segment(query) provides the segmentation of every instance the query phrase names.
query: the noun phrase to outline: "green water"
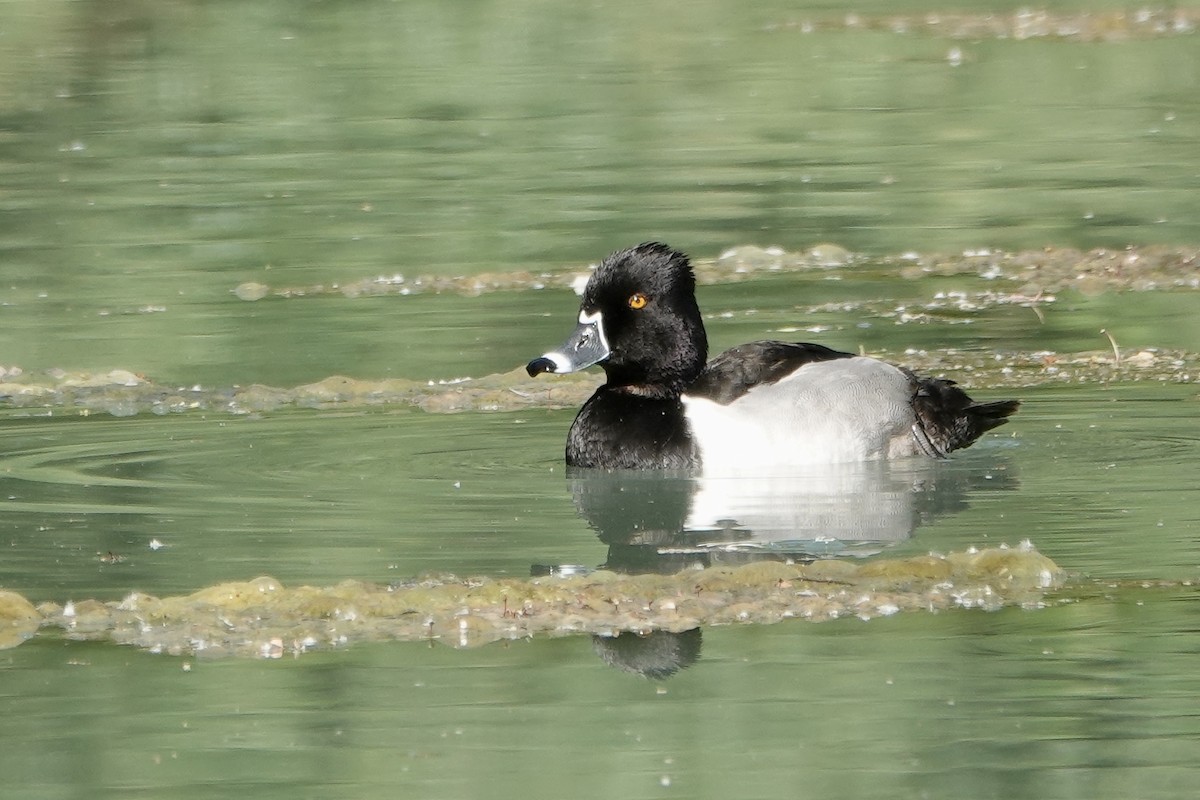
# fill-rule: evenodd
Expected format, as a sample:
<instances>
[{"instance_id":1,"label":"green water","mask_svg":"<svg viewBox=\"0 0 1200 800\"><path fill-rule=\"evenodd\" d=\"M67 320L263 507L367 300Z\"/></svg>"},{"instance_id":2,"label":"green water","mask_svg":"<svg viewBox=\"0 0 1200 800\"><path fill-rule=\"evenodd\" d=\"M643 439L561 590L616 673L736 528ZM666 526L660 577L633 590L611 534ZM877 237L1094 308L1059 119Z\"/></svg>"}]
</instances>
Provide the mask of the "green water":
<instances>
[{"instance_id":1,"label":"green water","mask_svg":"<svg viewBox=\"0 0 1200 800\"><path fill-rule=\"evenodd\" d=\"M660 238L706 260L744 243L798 251L831 241L867 259L852 268L725 280L699 289L714 349L769 336L905 356L1056 352L1032 386L1005 385L1004 374L946 371L983 398L1021 396L1025 406L1011 425L927 475L910 499L912 522L880 546L897 557L1031 540L1069 573L1074 590L1044 607L706 628L695 664L659 682L610 667L584 635L457 649L440 642L364 644L276 660L174 658L45 632L0 656L0 774L10 797L884 797L1189 798L1197 781L1196 580L1200 579L1198 377L1140 381L1137 367L1096 369L1083 384L1055 379L1056 359L1110 355L1109 330L1124 353L1200 350L1196 291L1064 291L1037 307L1013 302L906 318L945 292L1019 292L1020 285L975 274L911 276L876 258L975 249L1193 247L1200 242L1200 46L1187 26L1116 28L1114 37L954 35L928 22L929 5L863 3L854 22L840 4L702 4L78 2L8 1L0 12L0 366L28 381L120 368L173 388L291 387L328 378L442 380L507 373L560 340L575 318L577 298L562 288L533 289L537 275L584 268L618 246ZM523 578L534 565L618 566L630 553L586 518L560 461L572 410L537 401L495 413L430 414L405 404L263 411L82 416L74 406L0 402L0 586L39 601L118 600L134 590L165 596L268 573L288 585L402 581L424 572ZM237 286L325 287L379 277L517 275L536 277L504 291L238 299ZM965 16L1013 15L1019 4L961 5Z\"/></svg>"}]
</instances>

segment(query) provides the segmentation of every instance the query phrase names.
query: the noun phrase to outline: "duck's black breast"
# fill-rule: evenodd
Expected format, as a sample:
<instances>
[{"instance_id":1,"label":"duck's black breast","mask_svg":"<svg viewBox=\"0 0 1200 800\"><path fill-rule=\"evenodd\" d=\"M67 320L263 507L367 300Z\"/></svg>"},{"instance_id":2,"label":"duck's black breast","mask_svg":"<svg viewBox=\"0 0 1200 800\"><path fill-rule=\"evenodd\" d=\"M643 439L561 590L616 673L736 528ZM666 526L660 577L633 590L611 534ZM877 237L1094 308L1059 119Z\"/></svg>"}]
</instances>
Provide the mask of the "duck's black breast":
<instances>
[{"instance_id":1,"label":"duck's black breast","mask_svg":"<svg viewBox=\"0 0 1200 800\"><path fill-rule=\"evenodd\" d=\"M758 341L734 347L722 353L711 361L700 375L685 391L688 396L704 398L727 406L756 386L774 383L796 371L806 364L852 357L852 354L838 351L817 344L774 341Z\"/></svg>"},{"instance_id":2,"label":"duck's black breast","mask_svg":"<svg viewBox=\"0 0 1200 800\"><path fill-rule=\"evenodd\" d=\"M569 466L611 469L688 469L699 466L698 450L688 431L683 405L678 396L646 396L633 391L602 386L583 406L571 427L566 448L566 461Z\"/></svg>"}]
</instances>

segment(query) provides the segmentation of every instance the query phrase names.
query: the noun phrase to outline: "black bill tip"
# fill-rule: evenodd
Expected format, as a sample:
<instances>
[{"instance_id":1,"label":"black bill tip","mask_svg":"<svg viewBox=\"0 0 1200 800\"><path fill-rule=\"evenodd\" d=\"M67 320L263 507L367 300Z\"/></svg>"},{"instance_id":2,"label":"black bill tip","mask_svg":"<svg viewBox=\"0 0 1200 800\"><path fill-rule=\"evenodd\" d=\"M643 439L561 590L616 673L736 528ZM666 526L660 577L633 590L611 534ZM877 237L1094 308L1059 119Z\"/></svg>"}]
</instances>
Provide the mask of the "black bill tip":
<instances>
[{"instance_id":1,"label":"black bill tip","mask_svg":"<svg viewBox=\"0 0 1200 800\"><path fill-rule=\"evenodd\" d=\"M556 371L555 363L546 357L539 357L529 362L526 367L527 372L532 378L544 372L548 372L552 373Z\"/></svg>"}]
</instances>

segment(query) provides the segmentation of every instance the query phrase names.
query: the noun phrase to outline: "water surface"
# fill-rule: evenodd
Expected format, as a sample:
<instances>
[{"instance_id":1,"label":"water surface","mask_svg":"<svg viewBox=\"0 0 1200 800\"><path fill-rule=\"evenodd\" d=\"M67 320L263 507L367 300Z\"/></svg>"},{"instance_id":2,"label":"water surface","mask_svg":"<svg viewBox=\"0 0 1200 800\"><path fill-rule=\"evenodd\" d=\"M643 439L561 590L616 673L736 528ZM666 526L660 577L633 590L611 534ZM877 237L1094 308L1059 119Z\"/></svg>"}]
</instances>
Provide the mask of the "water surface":
<instances>
[{"instance_id":1,"label":"water surface","mask_svg":"<svg viewBox=\"0 0 1200 800\"><path fill-rule=\"evenodd\" d=\"M544 567L657 569L756 557L809 558L816 543L799 522L768 541L734 532L729 542L630 541L603 525L604 487L565 474L562 442L586 383L527 384L510 372L563 337L576 313L570 278L614 248L656 238L688 250L707 272L699 293L714 349L758 338L802 339L881 355L959 380L980 398L1021 397L1014 422L947 463L905 468L867 486L888 532L865 549L890 559L1031 541L1069 576L1042 606L708 627L662 646L679 670L649 680L613 654L614 641L576 635L455 648L450 641L359 643L280 659L204 659L73 640L53 628L0 655L4 779L16 797L475 796L1176 798L1196 785L1195 579L1200 578L1195 296L1200 126L1195 8L1156 12L964 4L953 14L918 3L697 5L355 3L297 5L266 2L200 4L7 2L0 29L0 359L5 397L0 408L0 587L39 602L119 601L133 591L167 596L267 574L289 586L403 582L425 573L521 580ZM838 263L740 273L718 259L739 245L801 253L825 242ZM407 380L393 393L332 400L328 388ZM462 378L489 379L489 394L445 412ZM1141 271L1164 251L1165 272Z\"/></svg>"}]
</instances>

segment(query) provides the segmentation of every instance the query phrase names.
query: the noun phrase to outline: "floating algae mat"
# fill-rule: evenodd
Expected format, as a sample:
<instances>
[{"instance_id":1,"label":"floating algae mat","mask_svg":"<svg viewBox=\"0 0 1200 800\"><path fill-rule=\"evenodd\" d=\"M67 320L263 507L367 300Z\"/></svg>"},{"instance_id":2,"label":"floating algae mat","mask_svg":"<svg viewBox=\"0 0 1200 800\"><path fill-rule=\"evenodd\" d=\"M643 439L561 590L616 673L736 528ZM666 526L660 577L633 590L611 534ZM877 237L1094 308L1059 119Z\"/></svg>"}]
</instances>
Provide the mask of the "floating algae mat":
<instances>
[{"instance_id":1,"label":"floating algae mat","mask_svg":"<svg viewBox=\"0 0 1200 800\"><path fill-rule=\"evenodd\" d=\"M157 652L181 655L275 657L380 640L434 640L462 648L506 639L577 634L615 636L624 632L685 631L703 626L742 623L772 623L792 618L819 621L851 616L867 619L906 611L1041 605L1046 591L1060 584L1062 570L1028 544L955 553L863 562L820 560L805 564L763 561L736 567L717 567L665 575L623 575L605 571L569 577L506 579L435 577L389 587L350 580L331 587L286 587L271 577L212 586L185 596L159 598L135 592L119 602L79 601L34 605L16 593L0 592L0 647L13 647L45 630L60 629L68 639L109 640Z\"/></svg>"},{"instance_id":2,"label":"floating algae mat","mask_svg":"<svg viewBox=\"0 0 1200 800\"><path fill-rule=\"evenodd\" d=\"M857 298L795 309L796 319L848 311L892 325L920 325L937 320L962 322L964 317L994 307L1025 307L1042 322L1047 310L1062 304L1058 291L1093 297L1107 292L1190 291L1200 289L1200 246L1080 250L1061 248L1013 252L983 250L954 254L907 253L870 259L833 245L819 245L801 253L746 245L729 249L715 259L695 258L694 265L700 284L731 284L780 273L812 273L823 281L850 279L889 283L954 278L962 288L900 303L891 297ZM369 379L336 375L298 386L245 385L212 386L163 382L126 368L105 371L27 370L14 366L0 367L0 409L13 408L25 413L131 416L144 413L164 415L192 412L259 414L289 408L324 409L391 405L414 406L428 412L509 411L537 407L577 407L596 389L597 373L556 377L555 381L533 380L516 364L511 371L445 380ZM1107 339L1096 329L1096 350L1070 353L1045 350L1040 337L1033 339L1036 350L876 350L867 353L921 372L952 373L969 388L1010 389L1057 384L1120 381L1191 383L1198 379L1200 353L1151 346L1122 352L1116 339ZM250 283L230 289L234 296L250 302L279 302L334 295L352 298L430 293L472 295L576 287L589 271L577 265L535 273L521 271L468 276L371 276L350 282L284 287ZM778 330L771 336L790 340L808 337L796 329Z\"/></svg>"},{"instance_id":3,"label":"floating algae mat","mask_svg":"<svg viewBox=\"0 0 1200 800\"><path fill-rule=\"evenodd\" d=\"M586 373L557 377L553 383L529 379L523 367L508 372L446 381L399 379L367 380L334 375L315 383L289 388L257 385L216 388L166 386L125 370L96 373L26 374L0 382L0 408L7 407L86 416L96 413L124 417L144 413L162 415L186 412L266 413L287 408L329 409L374 407L387 405L412 406L433 414L468 411L509 411L537 407L578 407L596 389L600 376ZM971 385L1010 389L1059 384L1117 381L1194 383L1200 370L1200 353L1152 348L1123 356L1110 350L1071 354L1042 351L999 355L955 350L907 352L901 354L869 353L921 372L950 372L971 377Z\"/></svg>"}]
</instances>

